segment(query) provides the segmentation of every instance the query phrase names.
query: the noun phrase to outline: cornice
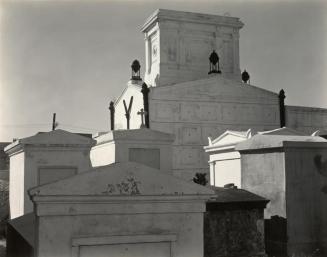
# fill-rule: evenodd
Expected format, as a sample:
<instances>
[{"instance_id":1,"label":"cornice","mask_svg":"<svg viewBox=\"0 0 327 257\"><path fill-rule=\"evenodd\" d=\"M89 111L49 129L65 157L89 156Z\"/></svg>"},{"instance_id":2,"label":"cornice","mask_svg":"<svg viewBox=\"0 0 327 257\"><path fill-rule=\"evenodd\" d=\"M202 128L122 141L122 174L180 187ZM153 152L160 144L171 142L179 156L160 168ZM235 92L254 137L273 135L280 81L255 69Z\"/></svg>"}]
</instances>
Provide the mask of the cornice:
<instances>
[{"instance_id":1,"label":"cornice","mask_svg":"<svg viewBox=\"0 0 327 257\"><path fill-rule=\"evenodd\" d=\"M158 9L148 18L144 24L141 29L142 32L146 32L150 28L158 21L171 20L173 21L190 22L194 23L207 24L225 26L241 29L245 24L241 22L239 18L226 16L215 15L198 13L188 12L177 11L162 9Z\"/></svg>"}]
</instances>

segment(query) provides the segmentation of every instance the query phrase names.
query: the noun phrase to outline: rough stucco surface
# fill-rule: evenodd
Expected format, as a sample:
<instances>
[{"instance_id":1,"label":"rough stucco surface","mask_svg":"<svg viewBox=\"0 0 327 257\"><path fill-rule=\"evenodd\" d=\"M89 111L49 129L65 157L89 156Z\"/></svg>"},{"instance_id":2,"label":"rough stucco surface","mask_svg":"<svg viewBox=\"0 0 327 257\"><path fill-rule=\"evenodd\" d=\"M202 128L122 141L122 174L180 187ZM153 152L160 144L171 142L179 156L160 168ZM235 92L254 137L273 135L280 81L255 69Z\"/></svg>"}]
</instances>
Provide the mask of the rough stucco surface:
<instances>
[{"instance_id":1,"label":"rough stucco surface","mask_svg":"<svg viewBox=\"0 0 327 257\"><path fill-rule=\"evenodd\" d=\"M315 108L299 106L286 106L286 125L291 128L308 133L312 133L318 130L322 131L327 129L327 110L320 108Z\"/></svg>"},{"instance_id":2,"label":"rough stucco surface","mask_svg":"<svg viewBox=\"0 0 327 257\"><path fill-rule=\"evenodd\" d=\"M257 194L270 200L265 211L265 218L269 218L272 216L277 215L286 218L285 188L284 156L284 152L273 152L275 153L242 154L241 159L241 178L242 188L251 192Z\"/></svg>"},{"instance_id":3,"label":"rough stucco surface","mask_svg":"<svg viewBox=\"0 0 327 257\"><path fill-rule=\"evenodd\" d=\"M234 210L212 211L205 213L204 224L204 257L236 256L265 256L264 239L263 211L258 209L253 209L251 210Z\"/></svg>"}]
</instances>

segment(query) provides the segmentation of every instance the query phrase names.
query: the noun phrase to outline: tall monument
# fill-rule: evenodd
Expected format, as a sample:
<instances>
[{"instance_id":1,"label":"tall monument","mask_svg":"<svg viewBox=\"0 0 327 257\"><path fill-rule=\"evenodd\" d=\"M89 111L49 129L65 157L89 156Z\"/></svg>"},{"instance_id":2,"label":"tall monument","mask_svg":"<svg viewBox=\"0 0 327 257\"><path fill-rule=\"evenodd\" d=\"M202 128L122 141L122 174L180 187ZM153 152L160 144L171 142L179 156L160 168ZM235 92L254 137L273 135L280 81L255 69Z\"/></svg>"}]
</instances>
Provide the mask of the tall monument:
<instances>
[{"instance_id":1,"label":"tall monument","mask_svg":"<svg viewBox=\"0 0 327 257\"><path fill-rule=\"evenodd\" d=\"M142 31L145 36L145 56L146 64L144 80L149 86L162 86L207 77L209 63L208 58L211 52L215 50L220 58L220 67L226 77L241 80L239 60L239 30L243 27L243 23L239 19L234 17L213 15L159 9L150 16L142 27Z\"/></svg>"}]
</instances>

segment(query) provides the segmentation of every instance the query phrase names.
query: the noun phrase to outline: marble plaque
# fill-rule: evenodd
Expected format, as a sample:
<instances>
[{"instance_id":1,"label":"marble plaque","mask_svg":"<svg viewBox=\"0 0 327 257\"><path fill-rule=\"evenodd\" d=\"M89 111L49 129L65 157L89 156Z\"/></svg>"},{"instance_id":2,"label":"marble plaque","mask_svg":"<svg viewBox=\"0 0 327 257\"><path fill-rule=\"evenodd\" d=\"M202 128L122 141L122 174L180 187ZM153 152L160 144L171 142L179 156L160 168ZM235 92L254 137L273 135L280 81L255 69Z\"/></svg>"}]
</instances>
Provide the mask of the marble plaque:
<instances>
[{"instance_id":1,"label":"marble plaque","mask_svg":"<svg viewBox=\"0 0 327 257\"><path fill-rule=\"evenodd\" d=\"M40 185L54 181L66 178L67 177L77 174L77 168L73 167L43 167L38 169L38 185Z\"/></svg>"},{"instance_id":2,"label":"marble plaque","mask_svg":"<svg viewBox=\"0 0 327 257\"><path fill-rule=\"evenodd\" d=\"M129 161L140 163L148 166L153 168L160 169L160 150L158 149L137 148L130 148L129 151Z\"/></svg>"}]
</instances>

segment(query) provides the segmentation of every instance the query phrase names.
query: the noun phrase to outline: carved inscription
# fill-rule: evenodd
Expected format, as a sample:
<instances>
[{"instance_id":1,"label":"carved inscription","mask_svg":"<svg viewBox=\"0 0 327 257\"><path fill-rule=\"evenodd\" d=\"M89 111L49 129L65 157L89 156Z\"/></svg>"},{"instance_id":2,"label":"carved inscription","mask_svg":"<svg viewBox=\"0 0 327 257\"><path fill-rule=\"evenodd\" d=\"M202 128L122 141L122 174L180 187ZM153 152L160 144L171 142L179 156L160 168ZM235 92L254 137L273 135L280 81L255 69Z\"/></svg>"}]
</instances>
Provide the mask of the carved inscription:
<instances>
[{"instance_id":1,"label":"carved inscription","mask_svg":"<svg viewBox=\"0 0 327 257\"><path fill-rule=\"evenodd\" d=\"M115 195L119 194L124 195L140 195L140 191L138 187L139 184L141 184L141 182L137 181L133 176L129 176L119 183L115 184L108 183L106 188L102 193L102 194L109 195Z\"/></svg>"}]
</instances>

